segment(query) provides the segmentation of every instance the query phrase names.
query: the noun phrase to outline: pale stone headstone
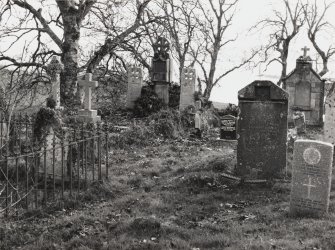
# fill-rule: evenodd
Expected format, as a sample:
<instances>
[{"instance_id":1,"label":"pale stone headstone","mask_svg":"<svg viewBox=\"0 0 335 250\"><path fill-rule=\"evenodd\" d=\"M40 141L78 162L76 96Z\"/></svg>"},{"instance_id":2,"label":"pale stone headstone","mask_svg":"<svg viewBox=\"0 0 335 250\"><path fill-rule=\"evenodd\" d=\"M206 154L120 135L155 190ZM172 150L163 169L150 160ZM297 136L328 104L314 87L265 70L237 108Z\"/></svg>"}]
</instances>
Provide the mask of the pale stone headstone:
<instances>
[{"instance_id":1,"label":"pale stone headstone","mask_svg":"<svg viewBox=\"0 0 335 250\"><path fill-rule=\"evenodd\" d=\"M335 83L333 83L327 95L325 103L325 113L324 132L324 138L323 140L330 143L335 144L335 87Z\"/></svg>"},{"instance_id":2,"label":"pale stone headstone","mask_svg":"<svg viewBox=\"0 0 335 250\"><path fill-rule=\"evenodd\" d=\"M134 108L134 103L141 95L141 91L143 83L143 79L142 70L140 67L129 67L128 70L128 80L127 99L127 108Z\"/></svg>"},{"instance_id":3,"label":"pale stone headstone","mask_svg":"<svg viewBox=\"0 0 335 250\"><path fill-rule=\"evenodd\" d=\"M238 140L237 153L237 164L236 173L245 179L260 179L258 180L280 178L286 168L286 152L287 130L288 94L278 86L270 81L255 81L238 92L239 106L240 112L238 116L237 136Z\"/></svg>"},{"instance_id":4,"label":"pale stone headstone","mask_svg":"<svg viewBox=\"0 0 335 250\"><path fill-rule=\"evenodd\" d=\"M181 81L180 100L179 109L182 110L191 105L194 106L195 104L194 98L195 86L196 74L195 69L191 68L183 68L181 77Z\"/></svg>"},{"instance_id":5,"label":"pale stone headstone","mask_svg":"<svg viewBox=\"0 0 335 250\"><path fill-rule=\"evenodd\" d=\"M305 133L306 131L305 114L302 112L295 112L293 115L293 117L294 125L298 134Z\"/></svg>"},{"instance_id":6,"label":"pale stone headstone","mask_svg":"<svg viewBox=\"0 0 335 250\"><path fill-rule=\"evenodd\" d=\"M52 88L51 92L51 96L56 102L56 109L60 109L61 108L60 101L60 74L62 71L64 67L58 59L57 56L53 56L51 61L47 68L48 68L48 74L50 75Z\"/></svg>"},{"instance_id":7,"label":"pale stone headstone","mask_svg":"<svg viewBox=\"0 0 335 250\"><path fill-rule=\"evenodd\" d=\"M201 124L201 117L199 113L197 113L199 112L195 113L195 118L194 116L195 122L195 128L201 130L202 129Z\"/></svg>"},{"instance_id":8,"label":"pale stone headstone","mask_svg":"<svg viewBox=\"0 0 335 250\"><path fill-rule=\"evenodd\" d=\"M46 148L46 158L45 156L46 164L46 169L47 177L52 179L54 174L56 179L62 179L62 157L61 140L60 136L54 131L52 127L50 127L49 131L45 138ZM65 178L67 175L67 167L68 151L68 147L64 146L63 154L63 174ZM40 158L40 162L39 173L44 175L44 152ZM67 140L67 133L63 133L65 144ZM54 150L55 155L53 155L53 148ZM52 165L54 161L54 166ZM44 147L41 148L44 149Z\"/></svg>"},{"instance_id":9,"label":"pale stone headstone","mask_svg":"<svg viewBox=\"0 0 335 250\"><path fill-rule=\"evenodd\" d=\"M195 100L195 109L197 110L199 110L203 107L202 106L201 100L197 100L196 102Z\"/></svg>"},{"instance_id":10,"label":"pale stone headstone","mask_svg":"<svg viewBox=\"0 0 335 250\"><path fill-rule=\"evenodd\" d=\"M98 82L96 81L92 81L92 74L88 72L85 76L85 80L79 80L78 83L79 86L84 88L84 108L83 110L79 110L78 114L79 118L80 119L86 122L97 122L101 120L101 117L97 115L97 110L92 110L92 88L96 88L98 86Z\"/></svg>"},{"instance_id":11,"label":"pale stone headstone","mask_svg":"<svg viewBox=\"0 0 335 250\"><path fill-rule=\"evenodd\" d=\"M297 140L294 145L294 156L292 174L292 182L290 202L290 212L292 215L301 214L320 215L328 213L332 172L333 150L333 146L332 144L319 141L305 140Z\"/></svg>"}]
</instances>

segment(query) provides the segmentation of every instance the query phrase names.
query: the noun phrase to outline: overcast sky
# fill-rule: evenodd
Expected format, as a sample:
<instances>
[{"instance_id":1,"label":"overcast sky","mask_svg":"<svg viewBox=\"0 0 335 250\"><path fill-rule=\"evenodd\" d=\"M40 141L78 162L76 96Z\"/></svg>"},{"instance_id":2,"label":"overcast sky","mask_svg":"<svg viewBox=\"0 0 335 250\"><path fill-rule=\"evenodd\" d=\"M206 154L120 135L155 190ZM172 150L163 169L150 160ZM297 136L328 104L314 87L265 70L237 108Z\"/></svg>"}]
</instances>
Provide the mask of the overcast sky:
<instances>
[{"instance_id":1,"label":"overcast sky","mask_svg":"<svg viewBox=\"0 0 335 250\"><path fill-rule=\"evenodd\" d=\"M281 0L240 0L239 7L235 17L233 26L231 27L231 31L239 33L239 36L246 39L239 39L239 42L234 45L234 51L251 49L261 42L267 39L265 34L260 34L246 35L245 32L254 24L261 19L272 15L272 9L277 9L282 8ZM238 90L255 80L260 79L268 79L276 82L279 78L281 68L280 68L278 63L274 63L264 73L265 65L253 70L242 69L234 72L229 75L222 80L220 86L213 89L211 97L213 101L237 103L237 94ZM300 50L306 45L310 48L309 54L313 60L316 56L316 53L307 37L305 28L303 29L297 37L297 38L293 40L290 46L290 51L288 63L288 73L295 68L295 59L304 53ZM331 44L331 40L335 43L335 39L331 39L331 35L324 35L320 39L325 49ZM335 25L335 15L333 15L335 8L332 9L326 19L332 24ZM329 69L335 72L334 59L330 61ZM323 0L317 0L318 4L320 4L320 9L323 5ZM330 75L335 75L332 71ZM260 72L264 76L259 76ZM220 69L220 63L217 68ZM313 66L315 67L315 62Z\"/></svg>"}]
</instances>

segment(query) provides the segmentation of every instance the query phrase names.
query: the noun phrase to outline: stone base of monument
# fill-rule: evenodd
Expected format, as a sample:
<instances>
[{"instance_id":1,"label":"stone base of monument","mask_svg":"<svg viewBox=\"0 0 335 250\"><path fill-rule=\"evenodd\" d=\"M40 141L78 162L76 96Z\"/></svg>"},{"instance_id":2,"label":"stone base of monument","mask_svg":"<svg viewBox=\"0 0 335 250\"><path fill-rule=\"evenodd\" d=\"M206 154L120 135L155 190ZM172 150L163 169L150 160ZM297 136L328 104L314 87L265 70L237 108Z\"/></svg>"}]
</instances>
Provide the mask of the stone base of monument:
<instances>
[{"instance_id":1,"label":"stone base of monument","mask_svg":"<svg viewBox=\"0 0 335 250\"><path fill-rule=\"evenodd\" d=\"M78 113L78 118L80 121L87 122L92 122L94 123L99 122L101 121L101 117L97 115L97 110L79 110Z\"/></svg>"},{"instance_id":2,"label":"stone base of monument","mask_svg":"<svg viewBox=\"0 0 335 250\"><path fill-rule=\"evenodd\" d=\"M160 83L156 83L155 88L155 92L160 100L161 99L162 99L164 104L168 104L169 102L169 84L165 83L161 84Z\"/></svg>"}]
</instances>

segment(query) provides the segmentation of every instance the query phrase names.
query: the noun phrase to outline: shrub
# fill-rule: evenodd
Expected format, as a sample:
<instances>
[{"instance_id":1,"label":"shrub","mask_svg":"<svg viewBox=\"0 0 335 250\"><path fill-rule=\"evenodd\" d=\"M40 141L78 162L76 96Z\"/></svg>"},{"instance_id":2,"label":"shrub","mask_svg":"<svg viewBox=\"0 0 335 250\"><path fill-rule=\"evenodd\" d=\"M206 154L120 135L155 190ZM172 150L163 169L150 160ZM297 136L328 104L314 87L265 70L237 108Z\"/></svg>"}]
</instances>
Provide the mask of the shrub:
<instances>
[{"instance_id":1,"label":"shrub","mask_svg":"<svg viewBox=\"0 0 335 250\"><path fill-rule=\"evenodd\" d=\"M157 136L161 136L165 138L175 138L181 135L183 131L181 119L180 114L178 111L171 109L164 109L154 114L149 117L149 125L152 129L152 130Z\"/></svg>"},{"instance_id":2,"label":"shrub","mask_svg":"<svg viewBox=\"0 0 335 250\"><path fill-rule=\"evenodd\" d=\"M155 92L151 86L144 86L141 91L141 95L135 102L135 106L133 111L135 116L140 117L144 117L149 115L160 110L161 108L165 106L162 100L158 98L157 94Z\"/></svg>"}]
</instances>

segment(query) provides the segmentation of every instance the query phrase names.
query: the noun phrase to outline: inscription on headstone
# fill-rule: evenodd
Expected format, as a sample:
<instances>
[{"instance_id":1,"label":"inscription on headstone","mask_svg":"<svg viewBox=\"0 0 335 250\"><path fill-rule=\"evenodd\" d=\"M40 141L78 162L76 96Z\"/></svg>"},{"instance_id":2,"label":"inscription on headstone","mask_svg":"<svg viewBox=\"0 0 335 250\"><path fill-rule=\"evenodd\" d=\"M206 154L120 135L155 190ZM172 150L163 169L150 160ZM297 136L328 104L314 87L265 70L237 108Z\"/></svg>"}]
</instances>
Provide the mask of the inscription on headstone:
<instances>
[{"instance_id":1,"label":"inscription on headstone","mask_svg":"<svg viewBox=\"0 0 335 250\"><path fill-rule=\"evenodd\" d=\"M290 213L293 215L299 214L320 215L328 213L332 171L333 151L333 144L318 141L306 140L297 140L294 145L294 155L292 177L292 182L290 202Z\"/></svg>"},{"instance_id":2,"label":"inscription on headstone","mask_svg":"<svg viewBox=\"0 0 335 250\"><path fill-rule=\"evenodd\" d=\"M180 100L179 109L182 110L191 105L194 106L195 104L194 98L195 86L195 80L196 78L195 69L191 68L183 68L181 78L181 85Z\"/></svg>"},{"instance_id":3,"label":"inscription on headstone","mask_svg":"<svg viewBox=\"0 0 335 250\"><path fill-rule=\"evenodd\" d=\"M231 140L236 140L236 117L235 117L231 115L226 115L221 118L221 124L220 135L220 139Z\"/></svg>"},{"instance_id":4,"label":"inscription on headstone","mask_svg":"<svg viewBox=\"0 0 335 250\"><path fill-rule=\"evenodd\" d=\"M238 143L237 150L237 164L236 173L246 179L267 179L278 178L284 170L286 166L286 151L287 129L288 94L275 84L269 81L255 81L239 91L238 94L240 112L238 117L237 136Z\"/></svg>"},{"instance_id":5,"label":"inscription on headstone","mask_svg":"<svg viewBox=\"0 0 335 250\"><path fill-rule=\"evenodd\" d=\"M129 67L128 70L128 81L127 100L127 108L133 108L134 106L134 102L139 98L141 94L141 90L143 82L143 80L142 69L139 67Z\"/></svg>"}]
</instances>

